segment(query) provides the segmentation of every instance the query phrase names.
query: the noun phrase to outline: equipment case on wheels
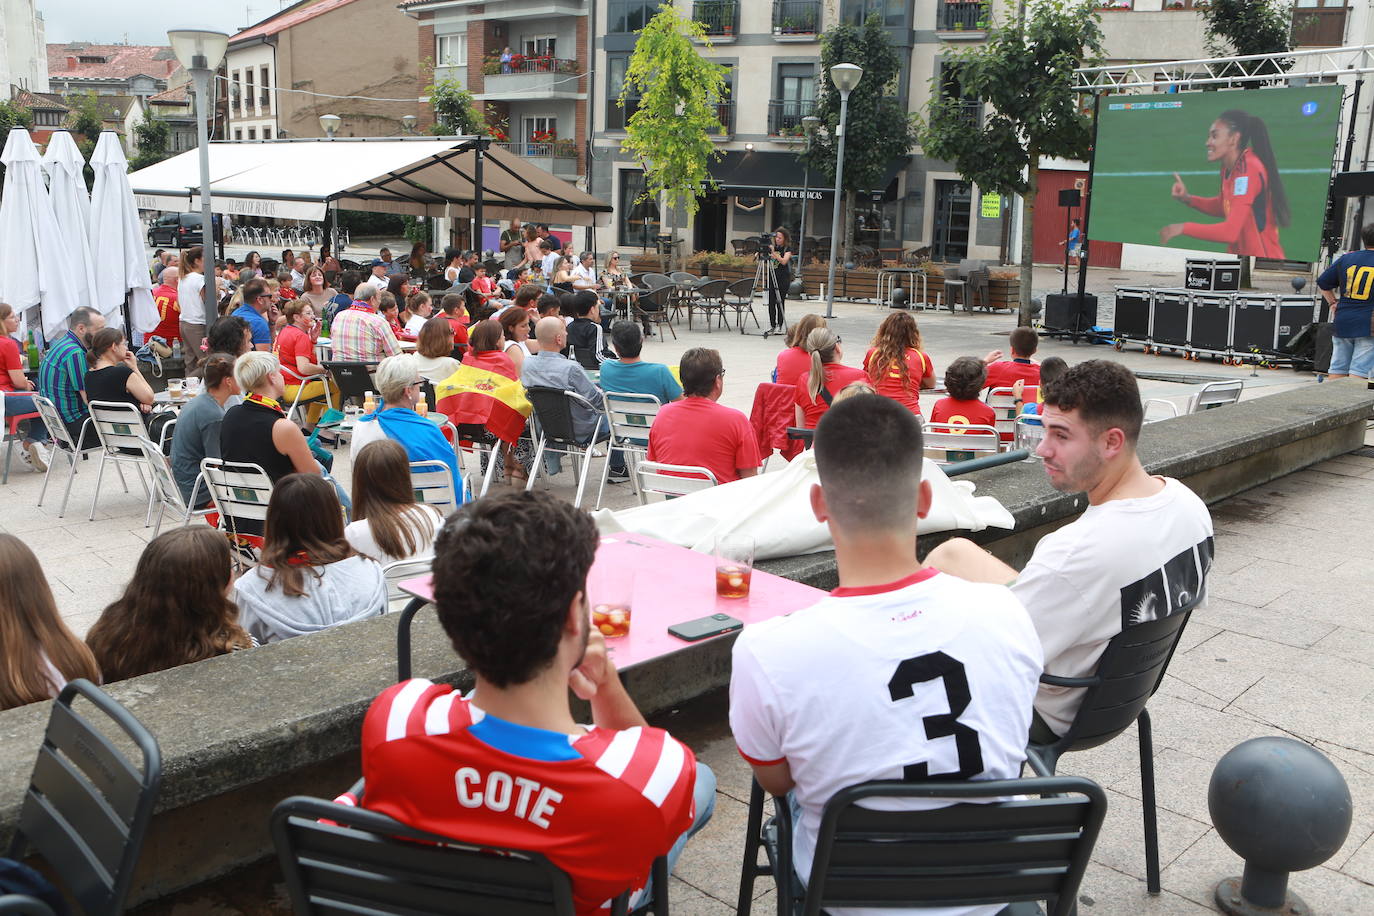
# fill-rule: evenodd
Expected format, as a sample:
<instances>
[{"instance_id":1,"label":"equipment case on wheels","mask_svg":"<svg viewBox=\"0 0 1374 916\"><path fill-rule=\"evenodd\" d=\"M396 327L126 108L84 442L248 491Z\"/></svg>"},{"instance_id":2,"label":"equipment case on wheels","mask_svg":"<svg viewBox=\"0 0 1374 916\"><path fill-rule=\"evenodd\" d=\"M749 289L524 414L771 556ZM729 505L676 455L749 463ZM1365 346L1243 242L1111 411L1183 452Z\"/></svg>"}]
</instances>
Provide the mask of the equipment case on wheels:
<instances>
[{"instance_id":1,"label":"equipment case on wheels","mask_svg":"<svg viewBox=\"0 0 1374 916\"><path fill-rule=\"evenodd\" d=\"M1188 259L1185 263L1185 287L1192 291L1237 291L1239 287L1240 262L1232 260L1202 259Z\"/></svg>"},{"instance_id":2,"label":"equipment case on wheels","mask_svg":"<svg viewBox=\"0 0 1374 916\"><path fill-rule=\"evenodd\" d=\"M1191 312L1191 293L1184 289L1171 288L1154 290L1152 317L1150 338L1153 344L1179 348L1187 346L1189 338L1189 331Z\"/></svg>"},{"instance_id":3,"label":"equipment case on wheels","mask_svg":"<svg viewBox=\"0 0 1374 916\"><path fill-rule=\"evenodd\" d=\"M1233 293L1219 292L1194 292L1192 296L1191 326L1188 343L1189 349L1220 355L1228 355L1231 348L1231 321L1235 297Z\"/></svg>"}]
</instances>

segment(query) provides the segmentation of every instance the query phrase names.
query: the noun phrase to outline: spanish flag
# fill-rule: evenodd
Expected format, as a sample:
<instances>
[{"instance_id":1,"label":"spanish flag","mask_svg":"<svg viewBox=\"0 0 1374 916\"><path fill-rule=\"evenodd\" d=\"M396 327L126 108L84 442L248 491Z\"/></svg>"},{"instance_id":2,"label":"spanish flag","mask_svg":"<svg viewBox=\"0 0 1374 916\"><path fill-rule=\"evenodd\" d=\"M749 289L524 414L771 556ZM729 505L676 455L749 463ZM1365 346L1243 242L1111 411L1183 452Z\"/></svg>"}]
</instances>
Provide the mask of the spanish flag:
<instances>
[{"instance_id":1,"label":"spanish flag","mask_svg":"<svg viewBox=\"0 0 1374 916\"><path fill-rule=\"evenodd\" d=\"M491 371L462 364L459 369L446 379L435 385L436 407L456 425L469 424L481 424L496 437L512 445L516 444L532 411L532 407L520 382Z\"/></svg>"}]
</instances>

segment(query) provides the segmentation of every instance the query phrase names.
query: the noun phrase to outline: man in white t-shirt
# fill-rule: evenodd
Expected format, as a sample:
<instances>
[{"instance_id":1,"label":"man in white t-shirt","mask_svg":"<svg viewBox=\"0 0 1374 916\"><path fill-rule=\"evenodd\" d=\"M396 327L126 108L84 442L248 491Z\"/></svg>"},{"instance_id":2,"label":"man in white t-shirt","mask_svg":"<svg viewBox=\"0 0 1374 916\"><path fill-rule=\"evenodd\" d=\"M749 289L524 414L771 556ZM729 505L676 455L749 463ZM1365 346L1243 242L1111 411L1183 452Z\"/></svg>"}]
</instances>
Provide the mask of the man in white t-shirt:
<instances>
[{"instance_id":1,"label":"man in white t-shirt","mask_svg":"<svg viewBox=\"0 0 1374 916\"><path fill-rule=\"evenodd\" d=\"M207 314L214 315L214 309L207 313L204 300L205 278L202 246L195 246L186 250L181 257L181 271L178 288L178 304L181 310L179 324L185 371L188 375L196 369L202 359L201 346L206 330Z\"/></svg>"},{"instance_id":2,"label":"man in white t-shirt","mask_svg":"<svg viewBox=\"0 0 1374 916\"><path fill-rule=\"evenodd\" d=\"M1197 495L1175 479L1149 475L1141 465L1135 449L1144 417L1136 377L1120 363L1094 359L1076 365L1043 389L1042 419L1047 433L1038 449L1053 488L1068 493L1087 492L1089 505L1079 519L1043 537L1020 574L966 539L949 540L931 551L926 566L977 582L1008 584L1030 613L1043 646L1046 672L1063 677L1091 676L1108 642L1126 627L1171 615L1203 594L1213 555L1213 527L1207 507ZM1031 740L1049 744L1068 730L1081 703L1083 690L1042 685L1038 693Z\"/></svg>"},{"instance_id":3,"label":"man in white t-shirt","mask_svg":"<svg viewBox=\"0 0 1374 916\"><path fill-rule=\"evenodd\" d=\"M733 648L729 719L737 745L762 786L775 795L791 794L795 818L794 863L803 882L809 879L823 806L841 788L870 780L983 779L1019 778L1041 661L1040 646L1026 611L1005 587L968 582L922 568L916 557L916 527L931 505L931 487L920 479L923 449L919 419L895 401L876 395L859 395L834 403L815 429L814 454L820 482L811 489L812 510L833 534L840 587L814 606L746 628ZM882 911L930 916L990 916L1003 909L1000 904ZM913 809L945 806L943 798L891 802ZM834 916L871 912L865 909L828 908Z\"/></svg>"}]
</instances>

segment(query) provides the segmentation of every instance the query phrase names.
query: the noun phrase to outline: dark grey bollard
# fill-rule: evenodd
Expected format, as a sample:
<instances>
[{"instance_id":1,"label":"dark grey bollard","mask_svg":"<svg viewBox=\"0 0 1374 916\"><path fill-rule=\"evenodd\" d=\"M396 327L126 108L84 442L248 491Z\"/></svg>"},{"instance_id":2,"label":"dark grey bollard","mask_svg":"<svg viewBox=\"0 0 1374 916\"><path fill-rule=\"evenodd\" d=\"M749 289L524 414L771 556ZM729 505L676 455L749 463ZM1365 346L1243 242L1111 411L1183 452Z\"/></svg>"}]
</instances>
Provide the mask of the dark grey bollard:
<instances>
[{"instance_id":1,"label":"dark grey bollard","mask_svg":"<svg viewBox=\"0 0 1374 916\"><path fill-rule=\"evenodd\" d=\"M1300 293L1307 284L1307 277L1296 276L1289 279L1295 293Z\"/></svg>"},{"instance_id":2,"label":"dark grey bollard","mask_svg":"<svg viewBox=\"0 0 1374 916\"><path fill-rule=\"evenodd\" d=\"M890 307L894 309L907 309L909 302L909 295L907 290L903 287L898 287L892 291L890 299Z\"/></svg>"},{"instance_id":3,"label":"dark grey bollard","mask_svg":"<svg viewBox=\"0 0 1374 916\"><path fill-rule=\"evenodd\" d=\"M802 296L804 291L803 279L799 277L792 280L787 291L788 296L798 298Z\"/></svg>"},{"instance_id":4,"label":"dark grey bollard","mask_svg":"<svg viewBox=\"0 0 1374 916\"><path fill-rule=\"evenodd\" d=\"M1324 755L1305 743L1286 737L1265 737L1247 740L1226 753L1216 765L1208 789L1208 806L1213 823L1225 843L1245 860L1244 876L1224 879L1216 888L1216 902L1222 911L1233 916L1309 916L1312 911L1297 895L1287 892L1288 873L1312 868L1328 860L1344 843L1352 821L1352 801L1347 784L1338 770Z\"/></svg>"}]
</instances>

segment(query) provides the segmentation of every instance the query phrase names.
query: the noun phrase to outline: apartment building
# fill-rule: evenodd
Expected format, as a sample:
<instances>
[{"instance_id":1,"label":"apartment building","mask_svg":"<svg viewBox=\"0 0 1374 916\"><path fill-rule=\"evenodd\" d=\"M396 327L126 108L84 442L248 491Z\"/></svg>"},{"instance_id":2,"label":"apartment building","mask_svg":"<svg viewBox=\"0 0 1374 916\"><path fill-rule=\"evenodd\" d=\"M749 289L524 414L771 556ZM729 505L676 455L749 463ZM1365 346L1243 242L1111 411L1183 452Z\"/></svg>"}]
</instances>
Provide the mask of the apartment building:
<instances>
[{"instance_id":1,"label":"apartment building","mask_svg":"<svg viewBox=\"0 0 1374 916\"><path fill-rule=\"evenodd\" d=\"M46 51L44 18L33 0L6 0L0 11L0 93L11 88L44 94L49 91L48 58Z\"/></svg>"},{"instance_id":2,"label":"apartment building","mask_svg":"<svg viewBox=\"0 0 1374 916\"><path fill-rule=\"evenodd\" d=\"M144 102L151 96L168 88L168 78L181 67L170 46L112 45L80 42L46 45L47 71L51 91L67 95L89 92L107 96L133 96Z\"/></svg>"},{"instance_id":3,"label":"apartment building","mask_svg":"<svg viewBox=\"0 0 1374 916\"><path fill-rule=\"evenodd\" d=\"M496 144L568 181L578 181L585 176L589 74L590 0L410 0L398 6L417 25L421 86L428 85L431 78L452 81L471 94L492 128ZM432 123L432 109L424 111Z\"/></svg>"}]
</instances>

